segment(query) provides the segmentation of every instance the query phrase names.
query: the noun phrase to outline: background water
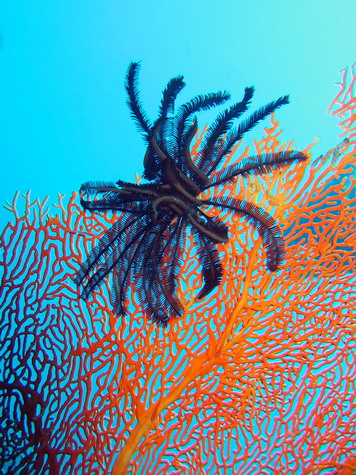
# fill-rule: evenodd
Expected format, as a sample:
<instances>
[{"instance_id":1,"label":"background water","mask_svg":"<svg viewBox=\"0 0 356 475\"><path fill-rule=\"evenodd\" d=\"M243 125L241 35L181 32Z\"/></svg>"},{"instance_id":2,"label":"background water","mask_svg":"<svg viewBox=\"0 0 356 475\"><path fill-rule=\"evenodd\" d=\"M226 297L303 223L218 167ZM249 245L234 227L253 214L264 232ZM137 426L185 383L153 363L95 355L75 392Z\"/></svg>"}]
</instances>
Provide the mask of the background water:
<instances>
[{"instance_id":1,"label":"background water","mask_svg":"<svg viewBox=\"0 0 356 475\"><path fill-rule=\"evenodd\" d=\"M133 180L135 171L141 174L144 145L135 128L125 102L124 79L129 61L142 60L140 83L144 105L151 117L155 118L162 89L172 76L183 73L187 86L181 95L182 102L200 93L225 89L231 92L233 100L240 99L245 86L254 85L257 89L251 110L281 95L290 93L291 103L278 112L277 118L282 121L286 139L295 139L297 147L303 148L316 137L321 137L314 153L321 153L338 143L336 120L326 115L326 108L335 94L339 71L353 62L356 38L354 24L356 5L355 0L301 0L297 2L224 0L219 2L210 0L148 1L88 0L84 2L69 0L3 0L0 4L0 149L2 168L2 183L0 189L0 203L11 200L16 190L24 193L31 188L33 197L56 196L57 192L68 194L77 189L83 181L95 179L116 179ZM10 214L1 207L0 218L4 225ZM199 123L202 127L211 117L202 114Z\"/></svg>"}]
</instances>

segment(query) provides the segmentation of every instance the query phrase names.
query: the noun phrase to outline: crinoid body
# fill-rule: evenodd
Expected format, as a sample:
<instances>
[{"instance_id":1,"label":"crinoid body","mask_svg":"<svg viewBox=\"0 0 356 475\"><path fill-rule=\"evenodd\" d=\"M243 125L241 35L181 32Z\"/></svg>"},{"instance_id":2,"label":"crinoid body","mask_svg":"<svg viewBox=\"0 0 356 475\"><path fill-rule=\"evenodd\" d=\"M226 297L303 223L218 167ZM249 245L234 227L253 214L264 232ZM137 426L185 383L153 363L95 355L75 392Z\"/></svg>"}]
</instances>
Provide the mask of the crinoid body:
<instances>
[{"instance_id":1,"label":"crinoid body","mask_svg":"<svg viewBox=\"0 0 356 475\"><path fill-rule=\"evenodd\" d=\"M248 109L254 92L252 87L246 88L242 99L219 114L204 136L198 155L193 161L189 147L197 131L197 120L194 114L219 105L231 98L228 92L221 92L199 95L174 110L176 97L185 85L181 75L171 79L163 92L158 118L151 124L141 105L137 83L140 63L132 62L129 67L126 79L126 88L131 114L147 143L147 149L144 159L144 178L148 181L140 185L119 180L115 182L85 182L81 188L81 205L92 212L114 210L121 213L114 225L106 232L80 269L75 279L76 283L83 286L82 295L85 300L109 273L113 273L112 301L116 315L124 315L128 286L134 281L140 303L147 317L161 326L166 326L170 318L181 316L183 308L176 294L178 276L184 248L187 228L192 231L197 249L197 256L201 264L203 285L197 296L199 300L213 290L221 281L223 271L217 251L217 243L228 243L228 228L221 218L209 216L205 211L210 207L244 216L258 232L266 249L268 267L270 271L276 271L284 255L284 246L280 231L274 219L265 211L254 204L231 197L215 197L208 200L200 197L204 191L249 174L262 174L274 168L286 166L293 162L306 159L306 155L297 151L270 153L249 157L239 162L222 168L225 159L237 142L260 121L288 102L288 96L283 96L259 109L235 128L232 123Z\"/></svg>"}]
</instances>

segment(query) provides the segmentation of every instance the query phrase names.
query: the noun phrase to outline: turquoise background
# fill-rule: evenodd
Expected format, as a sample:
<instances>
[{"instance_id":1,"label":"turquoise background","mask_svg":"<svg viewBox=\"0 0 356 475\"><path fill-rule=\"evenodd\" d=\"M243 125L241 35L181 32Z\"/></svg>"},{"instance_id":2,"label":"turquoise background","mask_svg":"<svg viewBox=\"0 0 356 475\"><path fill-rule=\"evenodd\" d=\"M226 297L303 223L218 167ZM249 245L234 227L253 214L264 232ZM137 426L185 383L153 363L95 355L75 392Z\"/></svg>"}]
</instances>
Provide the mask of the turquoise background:
<instances>
[{"instance_id":1,"label":"turquoise background","mask_svg":"<svg viewBox=\"0 0 356 475\"><path fill-rule=\"evenodd\" d=\"M355 28L356 4L354 0L245 1L233 0L128 1L108 0L2 0L0 4L0 149L2 168L0 195L0 219L4 223L10 215L2 206L19 190L22 194L31 189L33 198L49 195L54 202L58 191L68 195L84 181L96 179L121 179L133 181L135 172L141 175L144 145L129 114L123 84L128 65L131 60L142 60L140 87L145 108L151 117L155 118L163 87L173 75L183 74L188 85L180 95L181 102L197 94L225 89L231 92L233 100L240 100L245 86L255 85L256 93L251 110L286 93L290 94L291 104L278 111L286 140L294 139L296 146L302 148L319 135L320 139L314 153L322 153L339 142L337 120L326 115L326 108L338 90L333 84L339 80L338 71L354 62L356 39ZM201 114L199 125L203 126L212 116ZM256 130L249 134L249 139L260 136Z\"/></svg>"}]
</instances>

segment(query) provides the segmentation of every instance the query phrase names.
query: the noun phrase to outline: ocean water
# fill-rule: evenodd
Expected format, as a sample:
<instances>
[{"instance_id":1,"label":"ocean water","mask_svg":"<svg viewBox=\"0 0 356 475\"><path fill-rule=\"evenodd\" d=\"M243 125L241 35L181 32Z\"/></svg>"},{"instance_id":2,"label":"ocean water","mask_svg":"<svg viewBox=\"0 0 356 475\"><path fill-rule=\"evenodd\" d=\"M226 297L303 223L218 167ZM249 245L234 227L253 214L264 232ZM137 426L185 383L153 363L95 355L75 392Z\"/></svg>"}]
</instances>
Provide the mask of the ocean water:
<instances>
[{"instance_id":1,"label":"ocean water","mask_svg":"<svg viewBox=\"0 0 356 475\"><path fill-rule=\"evenodd\" d=\"M42 2L11 2L6 0L0 4L0 55L1 75L0 79L1 109L0 113L2 172L7 177L0 191L0 203L11 199L17 190L24 194L30 188L36 198L61 193L69 194L83 182L94 178L133 180L135 173L142 174L144 146L129 115L123 83L129 61L142 61L141 84L142 100L149 115L155 117L163 88L172 76L183 74L187 85L181 96L182 102L202 92L228 90L236 101L241 97L244 87L254 85L256 89L252 110L284 94L290 94L291 104L278 111L278 119L283 121L286 140L294 139L296 147L303 147L320 137L314 153L321 153L336 144L339 131L336 120L326 114L326 108L335 94L335 82L340 80L338 72L354 62L354 40L353 22L355 7L353 0L301 2L286 4L280 1L262 2L224 1L218 5L210 0L189 2L184 0L177 6L167 1L148 2L140 0L127 5L124 1L107 0L104 5L92 0L84 3L66 1ZM1 208L2 223L8 216Z\"/></svg>"}]
</instances>

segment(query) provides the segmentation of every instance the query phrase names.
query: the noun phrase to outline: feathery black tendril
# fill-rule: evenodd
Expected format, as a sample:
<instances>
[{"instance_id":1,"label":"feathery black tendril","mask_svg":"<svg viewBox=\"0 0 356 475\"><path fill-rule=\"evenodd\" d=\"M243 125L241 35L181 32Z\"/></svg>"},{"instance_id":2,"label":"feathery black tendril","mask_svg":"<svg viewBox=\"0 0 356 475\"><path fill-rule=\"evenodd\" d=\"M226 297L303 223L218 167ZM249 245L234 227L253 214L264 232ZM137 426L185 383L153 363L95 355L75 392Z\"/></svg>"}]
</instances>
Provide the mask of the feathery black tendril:
<instances>
[{"instance_id":1,"label":"feathery black tendril","mask_svg":"<svg viewBox=\"0 0 356 475\"><path fill-rule=\"evenodd\" d=\"M285 255L284 244L277 223L266 211L252 203L235 198L217 197L207 200L199 199L200 194L209 188L233 182L239 175L244 176L262 174L306 159L307 155L298 151L267 153L243 159L237 163L221 168L224 160L238 141L259 122L283 105L288 103L288 96L284 96L260 108L234 128L233 123L249 108L254 92L252 87L246 88L242 99L219 114L206 133L197 157L193 160L190 153L190 146L197 130L196 113L222 104L231 98L226 91L197 96L179 107L175 114L175 100L185 85L182 75L171 79L164 90L157 119L151 124L142 106L138 88L139 63L131 62L126 77L127 102L133 118L147 145L144 161L144 178L149 182L142 184L135 184L119 180L115 182L96 181L84 183L81 188L81 205L91 212L115 210L121 213L114 225L104 234L76 275L75 282L82 287L82 295L85 300L109 273L113 279L111 300L116 315L126 314L129 287L133 284L145 315L159 326L166 326L172 317L179 317L183 312L183 307L177 296L177 283L183 256L187 229L192 231L202 271L202 287L197 296L200 300L220 284L223 274L223 269L218 255L217 244L228 242L228 228L221 218L208 216L204 209L211 207L224 211L224 217L233 213L246 219L259 233L266 251L268 270L277 271Z\"/></svg>"}]
</instances>

